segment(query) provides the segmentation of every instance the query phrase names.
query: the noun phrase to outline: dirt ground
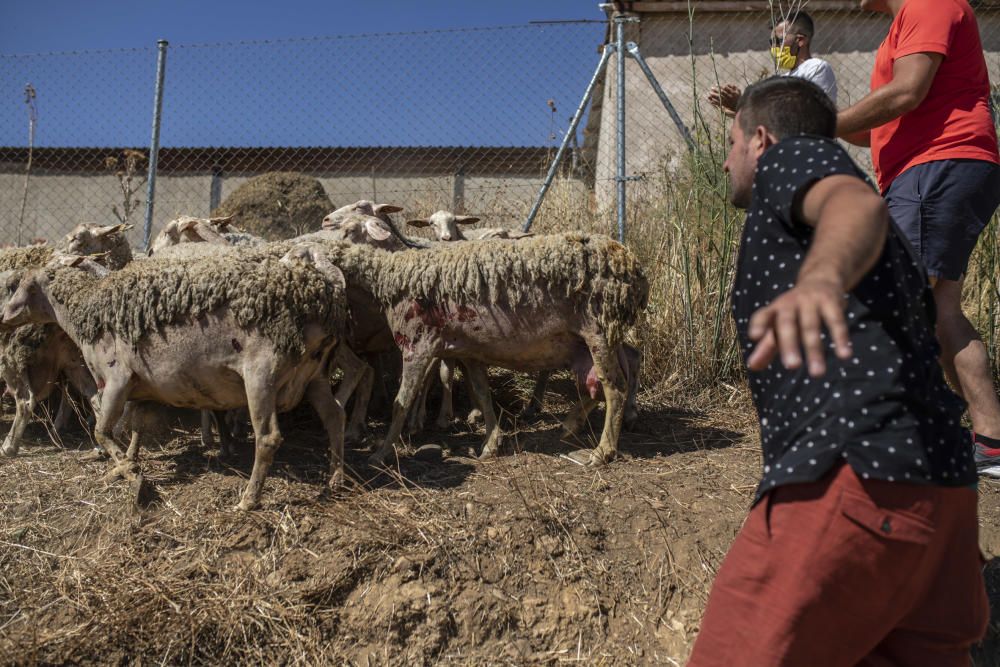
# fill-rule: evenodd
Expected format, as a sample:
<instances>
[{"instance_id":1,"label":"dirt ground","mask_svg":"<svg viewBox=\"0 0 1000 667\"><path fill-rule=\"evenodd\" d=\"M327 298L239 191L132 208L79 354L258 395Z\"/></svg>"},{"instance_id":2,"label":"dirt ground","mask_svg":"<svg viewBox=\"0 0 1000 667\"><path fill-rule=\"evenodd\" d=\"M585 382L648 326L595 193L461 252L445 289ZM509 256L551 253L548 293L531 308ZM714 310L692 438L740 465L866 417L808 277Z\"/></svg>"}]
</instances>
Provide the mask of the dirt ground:
<instances>
[{"instance_id":1,"label":"dirt ground","mask_svg":"<svg viewBox=\"0 0 1000 667\"><path fill-rule=\"evenodd\" d=\"M53 446L40 424L28 429L32 439L16 459L0 460L0 662L8 664L227 663L401 665L438 664L684 664L715 572L745 516L759 470L757 435L745 395L736 391L701 410L665 407L658 397L645 396L640 426L622 438L620 459L597 471L580 467L563 455L594 440L562 441L557 420L566 406L551 400L551 413L529 427L509 422L507 451L501 459L481 464L469 456L482 435L468 428L416 436L401 460L399 476L367 469L364 451L348 452L355 484L336 497L325 493L326 456L317 423L305 412L283 418L286 439L265 488L262 510L246 513L232 511L249 473L250 455L229 464L201 446L193 429L178 430L144 453L143 468L159 497L148 509L134 509L127 484L102 480L107 463L87 460L88 442L82 431ZM981 539L994 615L987 641L974 652L975 665L1000 665L1000 482L981 483ZM415 450L428 443L443 445L444 458L435 461L435 450ZM500 400L513 408L518 400L509 386Z\"/></svg>"}]
</instances>

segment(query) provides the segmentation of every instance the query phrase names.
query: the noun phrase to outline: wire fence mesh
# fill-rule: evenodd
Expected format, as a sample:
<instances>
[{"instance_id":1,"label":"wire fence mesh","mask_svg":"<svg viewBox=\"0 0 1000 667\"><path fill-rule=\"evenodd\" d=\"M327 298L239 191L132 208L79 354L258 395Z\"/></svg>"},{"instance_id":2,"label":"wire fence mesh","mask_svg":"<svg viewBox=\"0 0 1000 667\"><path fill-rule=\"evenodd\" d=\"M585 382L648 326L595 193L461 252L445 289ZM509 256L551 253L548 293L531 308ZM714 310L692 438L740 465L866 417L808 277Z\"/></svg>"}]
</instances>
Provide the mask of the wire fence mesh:
<instances>
[{"instance_id":1,"label":"wire fence mesh","mask_svg":"<svg viewBox=\"0 0 1000 667\"><path fill-rule=\"evenodd\" d=\"M422 215L443 208L479 214L493 226L522 223L611 33L608 22L592 21L396 34L367 34L311 39L168 46L153 232L178 215L206 215L231 198L252 179L271 172L293 173L319 182L330 209L361 198L404 206L407 214ZM0 245L59 238L80 221L141 223L145 207L157 50L151 48L0 56ZM635 43L705 156L720 161L725 149L723 116L704 101L709 87L725 82L743 86L774 71L768 43L774 15L770 10L733 11L755 3L707 2L636 2L638 22L627 25L625 38ZM685 163L686 145L635 61L626 62L626 169L631 193L647 193ZM558 176L562 191L601 211L614 207L616 72L612 64L603 73ZM837 77L840 108L857 101L867 92L874 52L889 27L889 18L846 8L855 3L813 1L813 54L830 62ZM979 7L980 28L992 79L1000 77L1000 10ZM290 190L273 191L276 210L291 210ZM25 91L26 83L34 88L35 125ZM868 166L866 151L853 151L861 163ZM316 227L320 221L309 219L299 226Z\"/></svg>"}]
</instances>

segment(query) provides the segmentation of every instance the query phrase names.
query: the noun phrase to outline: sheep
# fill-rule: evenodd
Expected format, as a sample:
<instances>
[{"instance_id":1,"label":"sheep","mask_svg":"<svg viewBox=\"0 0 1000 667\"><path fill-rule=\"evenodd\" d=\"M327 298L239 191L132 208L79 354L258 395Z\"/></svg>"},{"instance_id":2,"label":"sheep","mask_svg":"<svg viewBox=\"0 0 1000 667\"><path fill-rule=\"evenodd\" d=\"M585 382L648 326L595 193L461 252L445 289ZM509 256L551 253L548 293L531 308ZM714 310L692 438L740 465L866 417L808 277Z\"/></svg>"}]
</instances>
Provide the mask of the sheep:
<instances>
[{"instance_id":1,"label":"sheep","mask_svg":"<svg viewBox=\"0 0 1000 667\"><path fill-rule=\"evenodd\" d=\"M386 217L388 212L399 211L399 207L379 205L366 201L360 201L333 212L327 216L327 229L302 235L288 240L271 242L257 249L280 257L298 244L314 241L345 241L365 244L392 250L399 250L407 247L393 232L383 219L370 216L365 211L376 212ZM226 244L207 221L194 218L182 218L163 230L172 237L182 238L186 241L172 246L167 240L156 245L154 257L185 260L239 254L245 250ZM349 286L348 293L350 308L349 346L360 353L373 355L396 349L383 314L370 297ZM345 441L349 443L360 441L364 435L368 404L375 378L375 371L367 363L357 386L354 404L345 434ZM208 447L211 443L211 416L205 413L202 418L202 441ZM224 454L228 449L228 441L223 439ZM337 358L336 363L346 372Z\"/></svg>"},{"instance_id":2,"label":"sheep","mask_svg":"<svg viewBox=\"0 0 1000 667\"><path fill-rule=\"evenodd\" d=\"M601 465L615 457L623 416L626 387L617 353L618 346L648 300L648 283L636 259L625 247L606 236L568 233L540 236L513 243L498 240L466 244L441 244L428 250L390 253L363 246L332 243L321 244L330 261L343 271L348 284L365 288L382 305L403 360L402 382L394 403L392 424L379 450L370 457L372 465L383 465L393 448L434 358L461 360L465 363L474 397L484 413L487 435L480 457L495 457L501 438L490 397L484 366L496 366L527 372L563 368L572 368L583 391L585 401L569 422L577 424L596 403L597 392L602 388L607 407L601 441L588 457L588 464Z\"/></svg>"},{"instance_id":3,"label":"sheep","mask_svg":"<svg viewBox=\"0 0 1000 667\"><path fill-rule=\"evenodd\" d=\"M25 429L38 403L47 398L59 387L60 378L64 378L88 402L95 402L96 386L85 366L79 350L59 327L53 324L39 325L31 324L12 330L0 331L0 376L15 399L15 418L0 448L0 455L17 456ZM0 307L13 294L20 276L27 270L40 267L51 261L58 261L59 253L82 253L96 256L103 265L103 270L120 268L131 260L131 251L125 233L133 227L126 224L104 226L91 223L83 223L75 227L63 240L59 247L39 246L2 250L0 256ZM63 395L53 424L57 432L65 426L70 414L69 398Z\"/></svg>"},{"instance_id":4,"label":"sheep","mask_svg":"<svg viewBox=\"0 0 1000 667\"><path fill-rule=\"evenodd\" d=\"M517 239L531 237L534 233L500 228L485 228L463 231L460 226L474 224L480 221L480 218L466 215L458 215L448 211L439 210L427 218L408 220L406 224L417 228L432 227L435 237L440 241L482 240L493 239Z\"/></svg>"},{"instance_id":5,"label":"sheep","mask_svg":"<svg viewBox=\"0 0 1000 667\"><path fill-rule=\"evenodd\" d=\"M147 254L153 256L169 247L190 243L206 243L223 246L246 247L255 247L263 245L267 241L232 226L232 217L200 218L188 216L183 216L167 223L151 244Z\"/></svg>"},{"instance_id":6,"label":"sheep","mask_svg":"<svg viewBox=\"0 0 1000 667\"><path fill-rule=\"evenodd\" d=\"M2 312L4 325L56 322L78 346L101 391L100 409L94 438L117 461L113 473L124 475L141 489L144 481L137 469L137 446L124 454L112 438L112 429L128 400L150 401L198 409L224 410L247 406L257 442L252 474L236 509L249 510L258 505L265 477L281 440L276 413L293 408L305 396L319 412L330 442L330 487L343 483L343 408L334 400L328 380L328 363L344 332L346 306L344 276L335 268L325 271L293 261L283 261L266 252L247 253L187 260L148 258L100 278L76 267L49 266L27 272Z\"/></svg>"},{"instance_id":7,"label":"sheep","mask_svg":"<svg viewBox=\"0 0 1000 667\"><path fill-rule=\"evenodd\" d=\"M479 217L460 215L440 209L427 218L407 220L407 225L419 228L432 227L436 238L442 242L506 239L515 240L532 237L534 233L497 228L485 228L463 231L460 226L474 224L480 221ZM628 383L628 390L624 420L625 428L631 428L638 417L636 406L639 368L641 356L638 350L624 343L619 355ZM445 428L453 419L452 388L454 376L454 364L446 360L442 364L439 372L443 390L442 400L436 424L439 428ZM532 420L541 408L550 371L542 371L538 376L531 398L520 414L522 419ZM426 390L418 401L414 418L420 425L424 422ZM576 428L578 424L569 424L570 428ZM470 422L474 415L470 415Z\"/></svg>"}]
</instances>

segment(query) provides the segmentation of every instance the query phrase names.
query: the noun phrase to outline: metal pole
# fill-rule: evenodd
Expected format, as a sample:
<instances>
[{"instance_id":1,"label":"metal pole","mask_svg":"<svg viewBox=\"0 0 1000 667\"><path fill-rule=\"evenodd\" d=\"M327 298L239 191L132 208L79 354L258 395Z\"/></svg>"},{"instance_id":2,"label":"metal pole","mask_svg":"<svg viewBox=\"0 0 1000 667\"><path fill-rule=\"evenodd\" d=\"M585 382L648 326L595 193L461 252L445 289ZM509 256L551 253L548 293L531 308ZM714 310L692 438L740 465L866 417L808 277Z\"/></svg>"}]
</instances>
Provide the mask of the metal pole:
<instances>
[{"instance_id":1,"label":"metal pole","mask_svg":"<svg viewBox=\"0 0 1000 667\"><path fill-rule=\"evenodd\" d=\"M626 182L625 171L625 57L624 28L625 18L619 14L614 17L616 28L617 74L617 183L617 216L619 241L624 243L625 229Z\"/></svg>"},{"instance_id":2,"label":"metal pole","mask_svg":"<svg viewBox=\"0 0 1000 667\"><path fill-rule=\"evenodd\" d=\"M144 235L143 250L148 250L150 241L155 195L155 186L159 148L159 142L166 57L168 42L162 39L157 42L158 49L157 68L157 77L154 100L154 110L147 182L147 193L144 228Z\"/></svg>"},{"instance_id":3,"label":"metal pole","mask_svg":"<svg viewBox=\"0 0 1000 667\"><path fill-rule=\"evenodd\" d=\"M606 44L600 60L571 121L570 125L565 134L531 210L522 228L525 232L529 231L547 192L550 187L566 149L575 133L593 93L595 87L612 54L616 49L614 44Z\"/></svg>"},{"instance_id":4,"label":"metal pole","mask_svg":"<svg viewBox=\"0 0 1000 667\"><path fill-rule=\"evenodd\" d=\"M680 133L688 146L689 151L694 152L695 144L689 130L679 115L646 62L640 53L638 45L632 41L626 45L626 51L637 63L641 69Z\"/></svg>"}]
</instances>

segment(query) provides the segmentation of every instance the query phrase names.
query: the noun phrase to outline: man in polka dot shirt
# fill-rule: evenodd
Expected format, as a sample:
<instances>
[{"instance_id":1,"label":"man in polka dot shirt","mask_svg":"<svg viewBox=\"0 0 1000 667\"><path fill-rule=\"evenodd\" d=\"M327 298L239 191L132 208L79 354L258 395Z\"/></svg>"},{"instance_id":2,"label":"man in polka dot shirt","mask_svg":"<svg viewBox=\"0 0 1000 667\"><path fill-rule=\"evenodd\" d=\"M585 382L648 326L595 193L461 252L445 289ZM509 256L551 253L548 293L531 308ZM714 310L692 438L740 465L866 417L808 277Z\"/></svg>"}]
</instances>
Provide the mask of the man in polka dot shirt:
<instances>
[{"instance_id":1,"label":"man in polka dot shirt","mask_svg":"<svg viewBox=\"0 0 1000 667\"><path fill-rule=\"evenodd\" d=\"M888 214L886 204L835 140L836 112L828 97L812 83L782 76L751 85L740 98L726 164L733 204L748 209L732 293L733 314L760 423L764 473L749 515L717 575L690 665L853 665L865 662L908 665L967 665L969 647L985 633L988 609L979 555L975 464L959 419L965 406L943 380L935 337L933 298L921 265Z\"/></svg>"}]
</instances>

